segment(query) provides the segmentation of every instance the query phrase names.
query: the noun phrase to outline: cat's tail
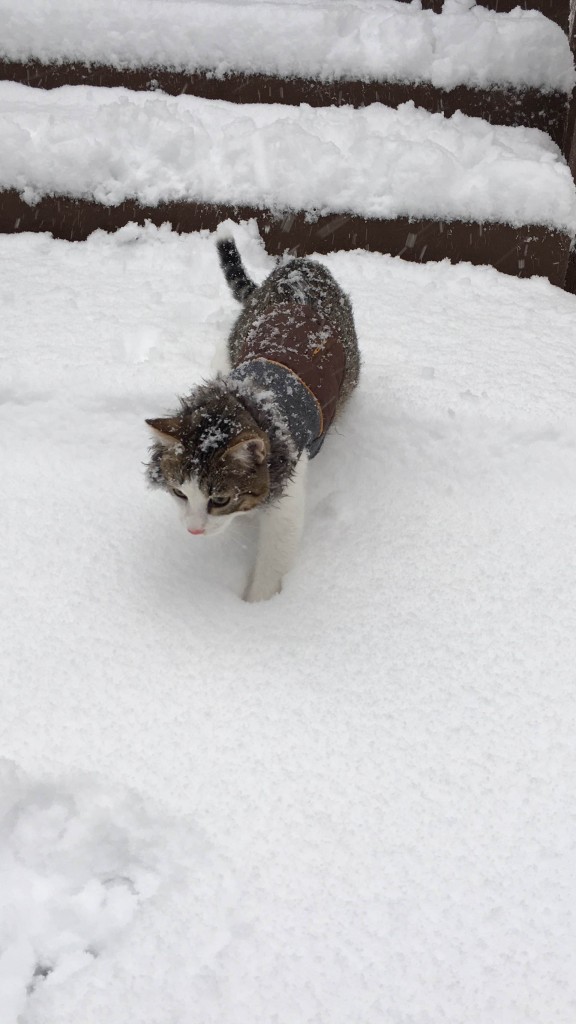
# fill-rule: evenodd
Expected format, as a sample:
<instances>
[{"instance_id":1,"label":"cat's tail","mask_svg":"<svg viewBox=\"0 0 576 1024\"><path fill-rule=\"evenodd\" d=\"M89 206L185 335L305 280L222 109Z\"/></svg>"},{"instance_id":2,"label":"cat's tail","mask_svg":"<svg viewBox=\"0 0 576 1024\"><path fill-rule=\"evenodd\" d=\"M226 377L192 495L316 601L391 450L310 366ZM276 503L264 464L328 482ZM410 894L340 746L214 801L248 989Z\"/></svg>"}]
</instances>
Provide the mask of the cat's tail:
<instances>
[{"instance_id":1,"label":"cat's tail","mask_svg":"<svg viewBox=\"0 0 576 1024\"><path fill-rule=\"evenodd\" d=\"M236 245L232 237L223 235L217 238L216 242L220 263L227 282L236 300L242 303L246 301L257 286L248 276L246 272Z\"/></svg>"}]
</instances>

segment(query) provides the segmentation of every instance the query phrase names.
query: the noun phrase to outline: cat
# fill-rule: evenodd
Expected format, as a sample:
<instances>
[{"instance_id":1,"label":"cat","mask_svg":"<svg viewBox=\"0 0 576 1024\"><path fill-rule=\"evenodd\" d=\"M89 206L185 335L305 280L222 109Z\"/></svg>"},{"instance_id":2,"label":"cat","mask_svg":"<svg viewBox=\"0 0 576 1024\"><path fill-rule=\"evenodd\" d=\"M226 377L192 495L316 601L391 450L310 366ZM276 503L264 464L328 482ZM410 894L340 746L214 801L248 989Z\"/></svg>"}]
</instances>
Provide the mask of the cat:
<instances>
[{"instance_id":1,"label":"cat","mask_svg":"<svg viewBox=\"0 0 576 1024\"><path fill-rule=\"evenodd\" d=\"M244 305L228 337L229 372L199 386L180 401L180 410L168 416L146 420L155 440L147 468L149 483L170 493L181 508L189 534L215 536L240 516L259 510L260 534L256 561L243 598L250 602L268 600L280 591L285 573L292 567L302 530L307 463L318 453L331 423L357 385L361 365L351 302L325 266L306 258L293 258L277 267L258 287L248 276L232 236L221 230L216 243L222 271L235 299Z\"/></svg>"}]
</instances>

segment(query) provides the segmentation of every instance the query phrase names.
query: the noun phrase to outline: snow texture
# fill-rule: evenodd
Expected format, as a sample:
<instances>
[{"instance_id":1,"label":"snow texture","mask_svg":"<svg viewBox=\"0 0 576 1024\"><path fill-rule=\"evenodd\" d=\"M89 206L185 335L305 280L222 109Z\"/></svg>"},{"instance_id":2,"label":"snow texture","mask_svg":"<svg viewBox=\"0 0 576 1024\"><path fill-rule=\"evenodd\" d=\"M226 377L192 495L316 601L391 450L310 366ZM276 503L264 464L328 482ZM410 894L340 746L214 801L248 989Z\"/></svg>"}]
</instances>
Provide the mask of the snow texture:
<instances>
[{"instance_id":1,"label":"snow texture","mask_svg":"<svg viewBox=\"0 0 576 1024\"><path fill-rule=\"evenodd\" d=\"M29 1020L28 1009L35 1006L35 993L42 991L42 1002L49 1006L52 992L58 992L77 974L120 947L122 938L130 927L142 928L154 898L174 900L178 891L185 894L202 866L202 884L195 884L188 915L188 960L199 965L208 947L218 939L218 907L227 890L227 869L192 823L173 822L159 811L153 816L136 793L114 791L109 782L105 786L87 778L29 780L9 762L2 759L0 766L0 1001L3 1024Z\"/></svg>"},{"instance_id":2,"label":"snow texture","mask_svg":"<svg viewBox=\"0 0 576 1024\"><path fill-rule=\"evenodd\" d=\"M2 602L0 845L0 985L3 1024L457 1024L573 1024L576 1012L574 868L576 477L576 299L541 279L517 280L467 265L413 264L365 252L334 254L324 260L353 299L364 362L360 387L311 468L307 526L300 557L280 596L264 606L240 602L253 542L249 523L211 544L186 534L168 497L144 486L145 418L173 407L174 396L209 374L213 350L225 337L237 310L219 271L212 238L132 227L72 245L43 236L0 236L2 502L0 506ZM236 232L249 271L260 281L272 267L251 226Z\"/></svg>"},{"instance_id":3,"label":"snow texture","mask_svg":"<svg viewBox=\"0 0 576 1024\"><path fill-rule=\"evenodd\" d=\"M576 229L576 191L569 168L559 150L546 133L530 128L497 126L457 113L448 119L404 103L397 111L376 103L364 109L294 107L279 105L241 105L186 96L172 97L76 86L46 92L3 81L0 85L0 135L3 140L0 187L18 189L31 204L43 195L64 193L114 205L132 196L145 205L184 199L326 213L351 212L368 217L390 218L403 216L548 225L574 233Z\"/></svg>"},{"instance_id":4,"label":"snow texture","mask_svg":"<svg viewBox=\"0 0 576 1024\"><path fill-rule=\"evenodd\" d=\"M209 69L220 76L232 71L262 72L275 75L319 78L384 79L406 82L427 82L447 90L461 83L485 88L496 84L570 92L576 81L568 39L558 26L538 12L517 10L503 15L474 6L467 0L447 0L442 15L420 10L420 4L368 0L295 3L278 2L250 3L157 2L149 0L0 0L1 53L11 60L39 59L45 62L71 60L127 67L148 66L191 70Z\"/></svg>"}]
</instances>

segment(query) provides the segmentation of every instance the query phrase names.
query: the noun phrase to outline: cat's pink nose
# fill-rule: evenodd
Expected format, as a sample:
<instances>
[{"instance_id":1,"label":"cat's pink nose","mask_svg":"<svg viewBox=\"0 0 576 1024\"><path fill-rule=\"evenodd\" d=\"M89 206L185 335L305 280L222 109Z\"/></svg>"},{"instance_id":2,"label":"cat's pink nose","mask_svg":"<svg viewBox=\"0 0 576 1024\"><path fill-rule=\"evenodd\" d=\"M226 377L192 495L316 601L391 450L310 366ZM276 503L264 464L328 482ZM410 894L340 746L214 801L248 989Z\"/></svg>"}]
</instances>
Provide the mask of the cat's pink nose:
<instances>
[{"instance_id":1,"label":"cat's pink nose","mask_svg":"<svg viewBox=\"0 0 576 1024\"><path fill-rule=\"evenodd\" d=\"M188 532L193 535L201 535L205 533L204 529L196 529L188 528Z\"/></svg>"}]
</instances>

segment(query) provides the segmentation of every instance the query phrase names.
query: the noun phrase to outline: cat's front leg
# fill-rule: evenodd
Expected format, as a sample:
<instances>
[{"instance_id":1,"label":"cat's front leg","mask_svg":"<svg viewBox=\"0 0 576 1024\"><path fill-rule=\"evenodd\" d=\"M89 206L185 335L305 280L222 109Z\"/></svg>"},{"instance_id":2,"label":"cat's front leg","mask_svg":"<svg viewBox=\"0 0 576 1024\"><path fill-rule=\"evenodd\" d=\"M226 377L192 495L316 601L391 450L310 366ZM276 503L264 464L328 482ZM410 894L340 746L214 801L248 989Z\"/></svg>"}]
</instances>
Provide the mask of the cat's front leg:
<instances>
[{"instance_id":1,"label":"cat's front leg","mask_svg":"<svg viewBox=\"0 0 576 1024\"><path fill-rule=\"evenodd\" d=\"M262 511L257 556L253 573L243 598L250 603L268 600L280 592L284 576L293 566L302 532L305 508L305 489L308 458L304 453L300 458L293 476L288 485L285 493L278 503Z\"/></svg>"},{"instance_id":2,"label":"cat's front leg","mask_svg":"<svg viewBox=\"0 0 576 1024\"><path fill-rule=\"evenodd\" d=\"M218 374L225 376L230 372L231 368L229 345L228 340L224 339L218 343L214 351L210 365L211 373L215 375Z\"/></svg>"}]
</instances>

